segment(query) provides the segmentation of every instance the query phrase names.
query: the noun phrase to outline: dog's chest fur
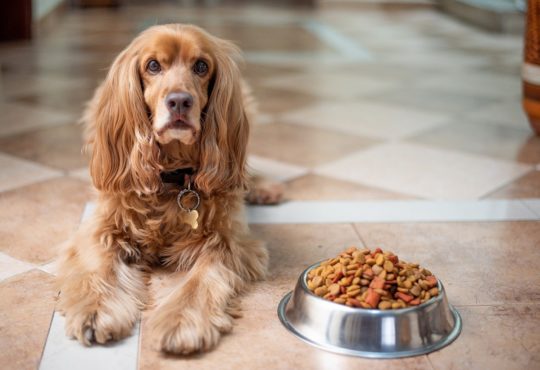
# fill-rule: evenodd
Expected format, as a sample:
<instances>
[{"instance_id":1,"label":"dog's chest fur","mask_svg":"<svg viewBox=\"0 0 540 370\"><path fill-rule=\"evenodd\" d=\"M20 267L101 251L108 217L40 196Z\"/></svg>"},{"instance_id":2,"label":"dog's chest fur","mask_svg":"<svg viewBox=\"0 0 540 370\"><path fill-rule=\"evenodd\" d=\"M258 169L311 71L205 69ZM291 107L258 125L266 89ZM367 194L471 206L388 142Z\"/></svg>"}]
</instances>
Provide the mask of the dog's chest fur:
<instances>
[{"instance_id":1,"label":"dog's chest fur","mask_svg":"<svg viewBox=\"0 0 540 370\"><path fill-rule=\"evenodd\" d=\"M122 238L127 240L134 253L144 260L154 263L165 259L167 264L175 264L184 258L183 254L191 256L204 246L206 241L218 235L228 235L233 228L239 229L244 227L243 208L237 205L242 205L243 191L207 197L201 195L201 203L197 210L199 214L198 221L198 226L195 230L188 223L188 214L178 206L176 199L179 189L171 191L166 191L156 195L144 197L137 197L137 203L132 199L128 200L131 205L137 205L128 211L119 206L115 219L121 222L125 233Z\"/></svg>"}]
</instances>

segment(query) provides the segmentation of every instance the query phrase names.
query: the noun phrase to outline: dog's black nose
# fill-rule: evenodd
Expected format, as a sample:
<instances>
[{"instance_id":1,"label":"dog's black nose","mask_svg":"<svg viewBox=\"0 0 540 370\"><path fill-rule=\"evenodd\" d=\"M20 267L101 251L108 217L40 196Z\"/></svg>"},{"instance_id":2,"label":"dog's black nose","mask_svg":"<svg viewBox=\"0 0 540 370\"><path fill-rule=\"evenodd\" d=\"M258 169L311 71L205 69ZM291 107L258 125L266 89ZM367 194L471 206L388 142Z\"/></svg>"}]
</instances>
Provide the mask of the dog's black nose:
<instances>
[{"instance_id":1,"label":"dog's black nose","mask_svg":"<svg viewBox=\"0 0 540 370\"><path fill-rule=\"evenodd\" d=\"M166 99L166 103L168 110L172 113L180 114L184 114L188 112L191 108L193 104L193 99L192 95L186 92L175 92L167 95Z\"/></svg>"}]
</instances>

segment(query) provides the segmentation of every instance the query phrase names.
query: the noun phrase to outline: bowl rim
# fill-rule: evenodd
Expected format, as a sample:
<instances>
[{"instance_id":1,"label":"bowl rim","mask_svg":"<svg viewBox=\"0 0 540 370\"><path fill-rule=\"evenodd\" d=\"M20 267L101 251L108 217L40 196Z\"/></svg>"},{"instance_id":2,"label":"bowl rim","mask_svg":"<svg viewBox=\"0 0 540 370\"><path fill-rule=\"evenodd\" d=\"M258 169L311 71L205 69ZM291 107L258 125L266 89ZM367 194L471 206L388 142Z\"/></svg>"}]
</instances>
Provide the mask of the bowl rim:
<instances>
[{"instance_id":1,"label":"bowl rim","mask_svg":"<svg viewBox=\"0 0 540 370\"><path fill-rule=\"evenodd\" d=\"M433 297L426 301L416 306L394 309L383 310L376 308L371 308L369 309L356 307L352 307L325 299L313 293L307 286L307 274L313 269L317 267L326 260L322 260L311 265L304 270L299 277L299 284L305 292L318 299L333 305L332 307L340 307L346 311L355 312L364 312L371 315L382 315L386 316L393 313L398 314L405 314L433 304L442 300L445 294L445 290L441 281L437 278L439 293L436 297Z\"/></svg>"}]
</instances>

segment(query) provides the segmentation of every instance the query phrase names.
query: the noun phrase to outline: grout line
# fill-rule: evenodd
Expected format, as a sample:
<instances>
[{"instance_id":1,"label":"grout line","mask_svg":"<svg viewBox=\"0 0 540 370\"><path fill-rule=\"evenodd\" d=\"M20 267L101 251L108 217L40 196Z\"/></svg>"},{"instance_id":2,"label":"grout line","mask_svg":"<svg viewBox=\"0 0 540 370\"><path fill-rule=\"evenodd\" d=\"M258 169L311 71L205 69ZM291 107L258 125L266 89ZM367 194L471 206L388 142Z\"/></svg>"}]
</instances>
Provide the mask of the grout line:
<instances>
[{"instance_id":1,"label":"grout line","mask_svg":"<svg viewBox=\"0 0 540 370\"><path fill-rule=\"evenodd\" d=\"M356 224L355 223L351 223L351 225L353 228L353 229L360 240L364 248L368 248L366 243L362 237L359 230L358 229Z\"/></svg>"},{"instance_id":2,"label":"grout line","mask_svg":"<svg viewBox=\"0 0 540 370\"><path fill-rule=\"evenodd\" d=\"M522 199L518 200L528 209L540 219L540 213L536 213L538 212L528 204L526 200ZM530 198L529 200L531 200Z\"/></svg>"},{"instance_id":3,"label":"grout line","mask_svg":"<svg viewBox=\"0 0 540 370\"><path fill-rule=\"evenodd\" d=\"M513 183L535 171L534 167L531 170L521 175L522 176L515 177L509 180L497 187L491 190L478 198L482 200L491 199L493 198L487 198L490 196L498 191L499 191Z\"/></svg>"},{"instance_id":4,"label":"grout line","mask_svg":"<svg viewBox=\"0 0 540 370\"><path fill-rule=\"evenodd\" d=\"M436 369L432 362L430 356L429 358L430 353L426 354L425 356L432 370L436 370Z\"/></svg>"},{"instance_id":5,"label":"grout line","mask_svg":"<svg viewBox=\"0 0 540 370\"><path fill-rule=\"evenodd\" d=\"M39 369L42 362L45 351L46 346L48 341L51 330L52 324L53 319L56 312L56 310L53 310L51 313L49 321L49 324L46 337L44 338L46 338L42 346L41 352L38 363L38 369ZM59 296L59 291L58 294Z\"/></svg>"}]
</instances>

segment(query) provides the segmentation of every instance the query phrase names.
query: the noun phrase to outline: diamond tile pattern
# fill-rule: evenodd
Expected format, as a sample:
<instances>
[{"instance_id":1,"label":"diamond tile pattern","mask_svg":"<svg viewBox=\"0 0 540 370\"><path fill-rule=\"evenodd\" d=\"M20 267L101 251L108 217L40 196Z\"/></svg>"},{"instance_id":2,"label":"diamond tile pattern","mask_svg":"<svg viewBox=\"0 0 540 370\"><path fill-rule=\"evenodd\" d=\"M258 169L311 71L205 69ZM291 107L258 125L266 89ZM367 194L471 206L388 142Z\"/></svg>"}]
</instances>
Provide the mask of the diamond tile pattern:
<instances>
[{"instance_id":1,"label":"diamond tile pattern","mask_svg":"<svg viewBox=\"0 0 540 370\"><path fill-rule=\"evenodd\" d=\"M520 69L523 43L521 35L494 35L472 28L439 12L431 1L416 7L402 0L399 6L354 5L343 8L344 1L321 1L317 9L230 4L212 1L203 7L193 5L198 2L125 1L119 9L96 8L83 11L69 8L46 30L39 28L33 41L0 43L0 295L0 368L38 368L46 340L56 296L53 285L57 252L77 226L85 203L93 198L86 159L80 155L81 127L76 124L84 105L116 56L140 31L156 23L178 22L198 24L214 34L237 42L248 61L240 67L256 98L260 115L256 118L249 147L250 170L290 185L285 198L300 201L357 201L439 199L455 204L455 199L514 198L537 213L540 190L540 143L529 129L520 101ZM540 337L538 259L539 221L372 224L253 225L254 233L267 242L270 252L269 280L258 283L242 298L244 317L238 320L232 334L225 336L215 351L186 358L161 355L153 350L145 312L142 320L140 345L129 354L137 352L139 369L289 368L452 369L538 369ZM310 264L334 254L350 244L385 247L428 266L441 277L464 319L464 332L454 344L438 352L409 359L377 361L339 356L309 347L286 332L275 317L275 307L282 296L292 288L299 273ZM70 367L62 361L62 349L50 341L54 368ZM115 345L95 353L115 353ZM134 339L116 345L136 346Z\"/></svg>"}]
</instances>

